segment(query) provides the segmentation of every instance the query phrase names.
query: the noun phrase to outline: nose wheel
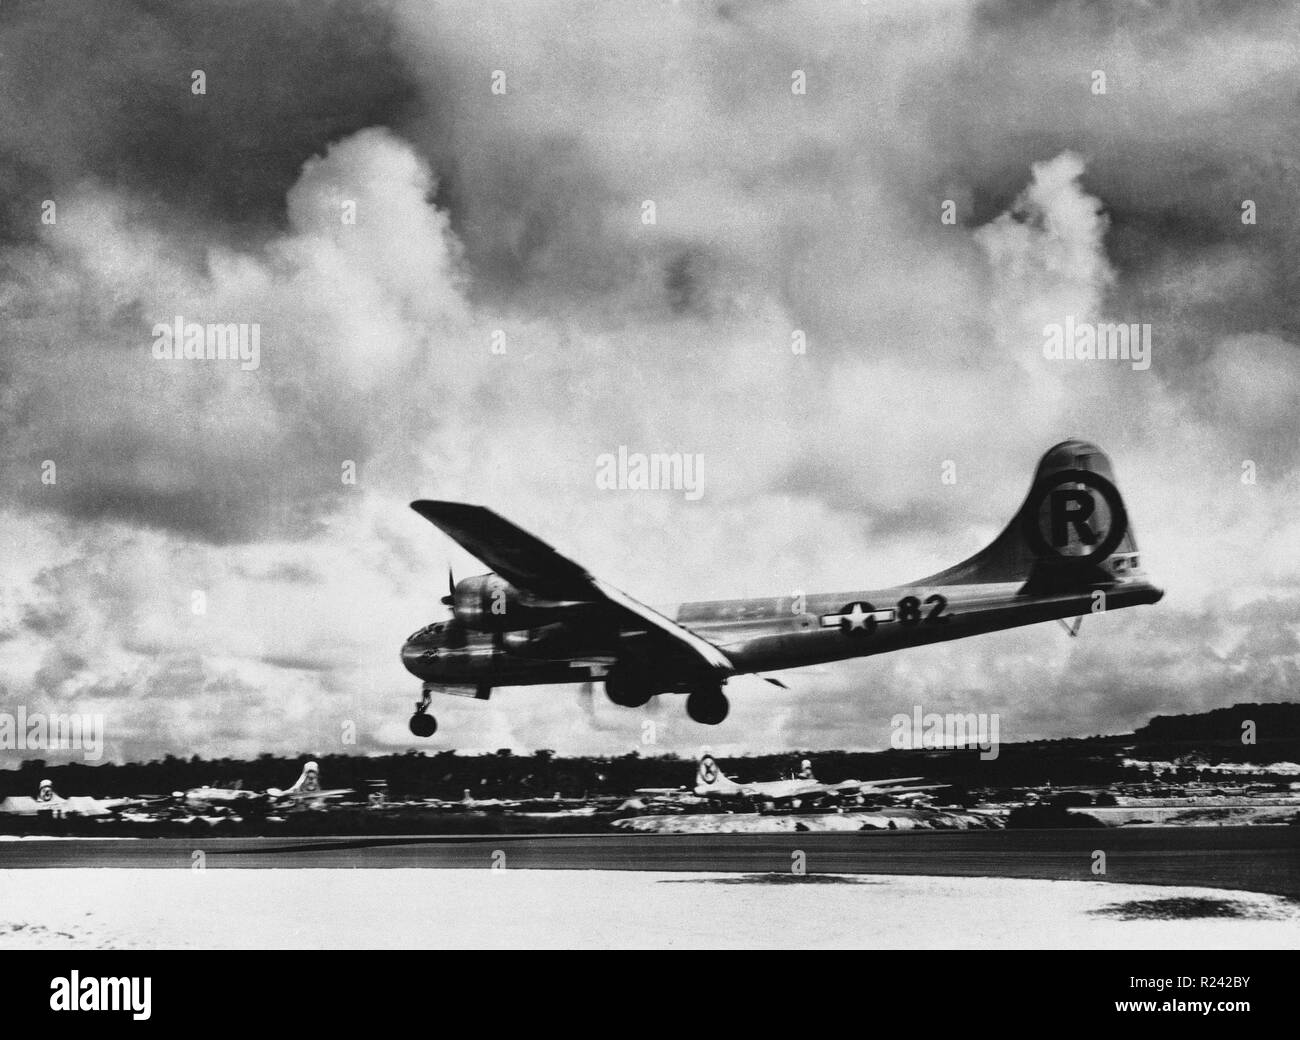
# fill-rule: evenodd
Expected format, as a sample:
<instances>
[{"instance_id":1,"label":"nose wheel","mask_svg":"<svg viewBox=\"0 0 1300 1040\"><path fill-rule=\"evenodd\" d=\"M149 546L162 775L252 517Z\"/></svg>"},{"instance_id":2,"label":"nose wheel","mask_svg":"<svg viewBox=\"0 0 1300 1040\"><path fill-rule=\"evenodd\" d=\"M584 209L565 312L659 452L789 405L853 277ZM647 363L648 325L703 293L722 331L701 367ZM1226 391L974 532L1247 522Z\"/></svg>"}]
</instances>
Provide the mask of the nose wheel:
<instances>
[{"instance_id":1,"label":"nose wheel","mask_svg":"<svg viewBox=\"0 0 1300 1040\"><path fill-rule=\"evenodd\" d=\"M409 721L409 728L416 737L426 738L431 736L437 731L437 721L428 711L431 701L431 694L427 690L423 692L422 699L416 703L414 713Z\"/></svg>"}]
</instances>

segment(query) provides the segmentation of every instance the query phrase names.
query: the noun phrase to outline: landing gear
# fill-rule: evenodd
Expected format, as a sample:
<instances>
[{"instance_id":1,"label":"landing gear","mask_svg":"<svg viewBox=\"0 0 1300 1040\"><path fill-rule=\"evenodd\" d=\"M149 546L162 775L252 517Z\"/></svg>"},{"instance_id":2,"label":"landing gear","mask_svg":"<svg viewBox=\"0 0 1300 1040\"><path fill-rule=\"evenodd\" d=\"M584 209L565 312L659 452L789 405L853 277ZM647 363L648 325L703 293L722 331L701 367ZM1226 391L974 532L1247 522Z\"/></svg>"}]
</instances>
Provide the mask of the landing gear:
<instances>
[{"instance_id":1,"label":"landing gear","mask_svg":"<svg viewBox=\"0 0 1300 1040\"><path fill-rule=\"evenodd\" d=\"M431 694L426 688L422 695L422 699L416 703L414 713L409 721L409 728L416 737L426 738L431 736L437 731L437 721L428 711L431 700Z\"/></svg>"},{"instance_id":2,"label":"landing gear","mask_svg":"<svg viewBox=\"0 0 1300 1040\"><path fill-rule=\"evenodd\" d=\"M719 685L707 685L695 688L688 696L686 706L689 717L695 722L706 725L716 725L724 721L729 712L729 704Z\"/></svg>"},{"instance_id":3,"label":"landing gear","mask_svg":"<svg viewBox=\"0 0 1300 1040\"><path fill-rule=\"evenodd\" d=\"M615 704L623 707L634 708L641 707L648 703L654 693L644 676L625 667L617 666L610 671L605 680L605 690L610 700Z\"/></svg>"}]
</instances>

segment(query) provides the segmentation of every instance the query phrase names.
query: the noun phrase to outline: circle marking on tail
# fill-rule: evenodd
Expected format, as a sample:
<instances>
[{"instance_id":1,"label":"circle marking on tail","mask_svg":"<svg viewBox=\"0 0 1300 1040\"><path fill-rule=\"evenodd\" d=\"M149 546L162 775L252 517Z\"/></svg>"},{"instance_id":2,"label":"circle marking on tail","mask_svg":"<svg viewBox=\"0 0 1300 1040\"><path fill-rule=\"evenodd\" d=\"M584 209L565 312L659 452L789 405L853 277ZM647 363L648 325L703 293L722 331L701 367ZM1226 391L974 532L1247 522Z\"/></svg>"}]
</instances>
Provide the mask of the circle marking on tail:
<instances>
[{"instance_id":1,"label":"circle marking on tail","mask_svg":"<svg viewBox=\"0 0 1300 1040\"><path fill-rule=\"evenodd\" d=\"M1058 471L1045 477L1035 486L1023 515L1023 534L1037 556L1078 564L1095 563L1111 555L1121 542L1127 530L1127 514L1118 490L1110 480L1094 472L1078 469ZM1104 535L1097 536L1092 528L1098 517L1093 497L1077 490L1065 491L1063 485L1077 484L1096 492L1104 500L1109 512L1109 523ZM1080 541L1095 546L1088 554L1072 555L1062 551L1060 546L1070 541L1064 532L1071 527ZM1043 534L1040 513L1045 503L1048 507L1053 537L1051 541Z\"/></svg>"}]
</instances>

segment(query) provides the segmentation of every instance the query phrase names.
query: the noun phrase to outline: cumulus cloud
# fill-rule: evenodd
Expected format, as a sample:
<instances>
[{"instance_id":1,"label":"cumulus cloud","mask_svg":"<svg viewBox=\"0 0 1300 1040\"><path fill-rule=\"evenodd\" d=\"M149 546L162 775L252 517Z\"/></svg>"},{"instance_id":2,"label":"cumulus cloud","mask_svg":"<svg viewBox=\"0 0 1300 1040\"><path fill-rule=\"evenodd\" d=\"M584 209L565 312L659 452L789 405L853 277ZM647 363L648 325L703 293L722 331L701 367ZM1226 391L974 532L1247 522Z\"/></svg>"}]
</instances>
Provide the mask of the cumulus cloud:
<instances>
[{"instance_id":1,"label":"cumulus cloud","mask_svg":"<svg viewBox=\"0 0 1300 1040\"><path fill-rule=\"evenodd\" d=\"M456 285L456 245L443 215L428 205L432 176L408 146L384 130L360 131L307 163L287 199L288 228L252 253L213 244L199 264L187 263L170 237L141 222L137 201L98 189L73 194L37 244L16 250L15 263L42 264L50 275L14 288L14 308L33 317L10 326L10 451L4 461L9 482L32 507L47 505L78 517L121 519L175 529L216 542L241 541L285 528L310 531L348 492L340 477L345 460L362 466L405 433L391 421L437 401L438 392L415 399L438 336L460 335L466 310ZM171 327L178 316L186 322L257 325L261 332L257 369L233 361L160 359L155 354L156 326ZM53 486L31 479L46 458L63 471ZM343 224L344 206L356 207L356 224ZM48 316L76 314L74 326Z\"/></svg>"},{"instance_id":2,"label":"cumulus cloud","mask_svg":"<svg viewBox=\"0 0 1300 1040\"><path fill-rule=\"evenodd\" d=\"M1004 738L1104 731L1139 724L1149 712L1291 696L1295 666L1297 345L1294 105L1296 11L1283 3L1230 12L1198 7L954 2L899 10L859 4L231 4L211 12L118 1L77 6L11 5L0 18L7 90L0 108L0 171L9 189L0 226L0 424L3 428L5 619L0 678L7 701L110 706L110 754L332 749L351 720L363 751L409 746L404 719L416 686L396 660L402 636L437 613L448 557L462 575L475 567L404 507L421 494L488 503L649 602L879 586L931 572L980 547L1018 506L1039 453L1067 435L1094 438L1112 454L1148 568L1170 591L1161 606L1100 619L1077 641L1037 628L793 675L790 693L747 678L734 683L733 715L710 740L718 749L883 745L890 713L917 704L1003 711ZM433 746L621 751L640 746L639 717L572 689L504 690L487 705L447 699ZM1067 318L1152 324L1153 367L1068 366L1042 358L1042 325ZM151 328L177 316L261 325L261 367L154 360ZM619 448L704 454L704 498L599 491L595 459ZM662 749L691 750L701 737L672 700L656 709ZM195 68L207 70L209 95L189 93ZM44 199L57 202L57 223L39 222ZM1107 94L1091 91L1093 70L1107 71ZM1241 223L1244 199L1257 203L1258 223Z\"/></svg>"}]
</instances>

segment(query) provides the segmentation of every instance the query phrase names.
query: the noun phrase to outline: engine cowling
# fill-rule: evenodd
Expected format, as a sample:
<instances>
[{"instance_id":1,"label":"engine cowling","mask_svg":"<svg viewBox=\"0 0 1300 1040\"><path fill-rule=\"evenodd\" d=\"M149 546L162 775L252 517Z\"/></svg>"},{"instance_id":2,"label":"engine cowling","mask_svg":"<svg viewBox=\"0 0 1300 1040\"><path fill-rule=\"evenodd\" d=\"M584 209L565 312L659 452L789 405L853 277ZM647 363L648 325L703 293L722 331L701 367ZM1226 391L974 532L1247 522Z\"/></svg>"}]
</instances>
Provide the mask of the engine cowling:
<instances>
[{"instance_id":1,"label":"engine cowling","mask_svg":"<svg viewBox=\"0 0 1300 1040\"><path fill-rule=\"evenodd\" d=\"M463 579L455 584L450 605L456 618L469 629L486 632L513 632L539 627L572 616L575 610L585 605L580 603L540 601L525 595L496 574L490 573Z\"/></svg>"},{"instance_id":2,"label":"engine cowling","mask_svg":"<svg viewBox=\"0 0 1300 1040\"><path fill-rule=\"evenodd\" d=\"M542 660L555 660L574 657L597 657L611 653L611 640L603 638L604 633L583 625L573 625L562 622L554 622L537 628L510 631L504 638L503 645L507 652L520 657Z\"/></svg>"}]
</instances>

